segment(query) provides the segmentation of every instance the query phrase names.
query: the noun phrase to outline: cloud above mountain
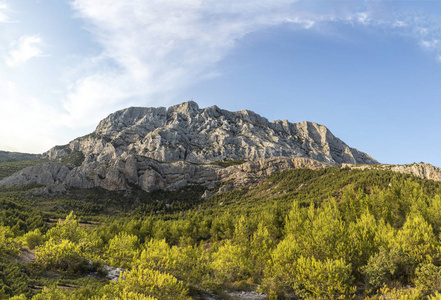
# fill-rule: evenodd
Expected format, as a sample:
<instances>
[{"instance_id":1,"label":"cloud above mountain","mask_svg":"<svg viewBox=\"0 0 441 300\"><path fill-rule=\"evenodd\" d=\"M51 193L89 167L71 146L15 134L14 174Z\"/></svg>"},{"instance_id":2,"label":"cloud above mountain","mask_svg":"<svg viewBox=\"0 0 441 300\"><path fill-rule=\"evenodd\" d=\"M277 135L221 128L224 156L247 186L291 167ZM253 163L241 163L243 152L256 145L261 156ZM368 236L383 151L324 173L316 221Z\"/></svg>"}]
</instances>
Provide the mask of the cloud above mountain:
<instances>
[{"instance_id":1,"label":"cloud above mountain","mask_svg":"<svg viewBox=\"0 0 441 300\"><path fill-rule=\"evenodd\" d=\"M159 1L149 1L139 0L110 2L103 0L76 0L71 3L77 17L85 21L86 27L103 49L94 59L93 70L85 70L86 76L78 78L72 86L64 101L64 106L67 111L66 120L72 125L79 122L96 122L87 110L93 111L105 101L106 105L113 110L121 107L121 103L146 104L146 99L153 99L167 104L175 91L204 79L219 75L216 65L229 54L239 40L248 34L267 28L288 24L294 29L324 30L328 24L337 23L376 27L401 35L406 35L414 39L425 48L430 48L437 58L440 48L434 36L438 36L438 23L431 23L424 16L397 13L382 1L340 1L318 2L285 0L281 1L250 1L246 0L224 1L177 1L173 0Z\"/></svg>"},{"instance_id":2,"label":"cloud above mountain","mask_svg":"<svg viewBox=\"0 0 441 300\"><path fill-rule=\"evenodd\" d=\"M41 38L37 35L35 36L22 36L11 45L11 49L8 56L6 58L6 65L10 67L17 67L29 60L33 58L46 56L45 55L41 48L43 42Z\"/></svg>"}]
</instances>

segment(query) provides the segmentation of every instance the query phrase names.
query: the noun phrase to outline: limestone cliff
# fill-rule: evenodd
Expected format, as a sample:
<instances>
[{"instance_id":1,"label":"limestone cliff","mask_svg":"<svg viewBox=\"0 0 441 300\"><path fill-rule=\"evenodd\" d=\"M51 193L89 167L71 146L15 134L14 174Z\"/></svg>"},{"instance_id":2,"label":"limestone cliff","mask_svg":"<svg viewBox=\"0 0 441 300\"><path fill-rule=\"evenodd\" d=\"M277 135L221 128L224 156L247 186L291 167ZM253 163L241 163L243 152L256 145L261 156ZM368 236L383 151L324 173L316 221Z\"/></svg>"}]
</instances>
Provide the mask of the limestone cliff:
<instances>
[{"instance_id":1,"label":"limestone cliff","mask_svg":"<svg viewBox=\"0 0 441 300\"><path fill-rule=\"evenodd\" d=\"M75 151L81 151L91 161L103 161L130 154L151 158L161 161L185 161L197 163L205 163L228 160L244 160L249 161L273 157L305 157L335 165L343 163L370 164L378 162L368 155L348 146L329 131L325 126L310 122L290 123L286 120L270 122L266 119L248 110L233 112L220 109L216 106L200 109L195 102L191 101L168 108L145 108L133 107L118 111L103 119L92 134L75 140L64 147L55 147L46 153L49 158L55 159Z\"/></svg>"}]
</instances>

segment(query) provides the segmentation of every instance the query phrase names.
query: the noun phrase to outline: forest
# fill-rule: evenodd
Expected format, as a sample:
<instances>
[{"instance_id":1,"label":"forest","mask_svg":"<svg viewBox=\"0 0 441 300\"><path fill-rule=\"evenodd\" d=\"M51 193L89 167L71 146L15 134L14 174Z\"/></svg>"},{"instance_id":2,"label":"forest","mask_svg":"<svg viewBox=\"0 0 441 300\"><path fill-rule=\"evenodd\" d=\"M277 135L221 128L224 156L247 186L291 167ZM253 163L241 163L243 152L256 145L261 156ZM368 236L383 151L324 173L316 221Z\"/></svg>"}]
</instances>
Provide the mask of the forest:
<instances>
[{"instance_id":1,"label":"forest","mask_svg":"<svg viewBox=\"0 0 441 300\"><path fill-rule=\"evenodd\" d=\"M0 299L203 299L205 294L215 295L219 299L229 299L225 291L252 291L265 294L270 299L441 299L441 183L383 170L353 170L337 167L320 170L298 169L274 175L259 183L203 199L204 187L192 186L175 191L146 193L135 188L130 191L112 192L98 189L82 190L69 189L67 193L53 195L40 193L41 187L33 185L0 189ZM117 282L106 278L107 266L123 269ZM0 175L16 169L11 162L0 163Z\"/></svg>"}]
</instances>

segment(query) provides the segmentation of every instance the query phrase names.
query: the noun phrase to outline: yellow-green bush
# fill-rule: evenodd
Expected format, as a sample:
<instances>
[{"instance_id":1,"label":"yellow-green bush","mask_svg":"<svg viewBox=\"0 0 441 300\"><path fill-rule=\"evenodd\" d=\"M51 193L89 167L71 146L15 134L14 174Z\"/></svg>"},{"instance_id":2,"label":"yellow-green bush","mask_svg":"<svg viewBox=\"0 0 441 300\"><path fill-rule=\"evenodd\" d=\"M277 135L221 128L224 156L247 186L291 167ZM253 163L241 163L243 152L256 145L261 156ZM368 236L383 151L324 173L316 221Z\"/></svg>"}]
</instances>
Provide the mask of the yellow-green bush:
<instances>
[{"instance_id":1,"label":"yellow-green bush","mask_svg":"<svg viewBox=\"0 0 441 300\"><path fill-rule=\"evenodd\" d=\"M74 213L71 211L64 221L59 220L55 226L48 230L45 236L48 241L49 239L56 240L69 240L75 243L77 243L86 238L86 231L83 227L79 226L79 223Z\"/></svg>"},{"instance_id":2,"label":"yellow-green bush","mask_svg":"<svg viewBox=\"0 0 441 300\"><path fill-rule=\"evenodd\" d=\"M41 246L36 248L36 263L44 268L49 269L57 270L66 271L70 273L77 273L83 271L88 265L88 261L83 257L83 253L82 244L78 245L68 240L55 241L51 239Z\"/></svg>"},{"instance_id":3,"label":"yellow-green bush","mask_svg":"<svg viewBox=\"0 0 441 300\"><path fill-rule=\"evenodd\" d=\"M138 253L139 240L137 236L128 234L125 232L121 232L109 241L106 250L105 255L111 265L115 267L129 268L133 262L134 258L138 256L139 252Z\"/></svg>"},{"instance_id":4,"label":"yellow-green bush","mask_svg":"<svg viewBox=\"0 0 441 300\"><path fill-rule=\"evenodd\" d=\"M122 273L120 280L116 286L118 291L126 293L131 292L166 300L178 300L191 299L186 296L188 292L187 288L184 286L183 282L179 281L172 275L149 269L138 266L130 271Z\"/></svg>"},{"instance_id":5,"label":"yellow-green bush","mask_svg":"<svg viewBox=\"0 0 441 300\"><path fill-rule=\"evenodd\" d=\"M355 292L355 286L352 286L353 279L351 273L351 265L346 263L343 259L327 259L323 261L317 260L313 257L306 257L301 256L297 261L295 267L295 279L297 282L297 286L302 290L304 289L306 293L311 295L315 298L325 298L334 299L343 296L349 296Z\"/></svg>"},{"instance_id":6,"label":"yellow-green bush","mask_svg":"<svg viewBox=\"0 0 441 300\"><path fill-rule=\"evenodd\" d=\"M9 227L5 226L0 226L0 256L7 256L5 255L15 256L19 254L19 250L13 239L14 235L12 231Z\"/></svg>"},{"instance_id":7,"label":"yellow-green bush","mask_svg":"<svg viewBox=\"0 0 441 300\"><path fill-rule=\"evenodd\" d=\"M42 244L44 240L44 238L40 230L38 228L33 231L31 231L27 233L23 236L23 239L25 243L31 250L38 246Z\"/></svg>"},{"instance_id":8,"label":"yellow-green bush","mask_svg":"<svg viewBox=\"0 0 441 300\"><path fill-rule=\"evenodd\" d=\"M425 219L419 213L413 213L408 216L401 230L399 230L396 239L396 247L403 249L403 250L417 262L432 262L432 259L438 256L440 251L440 245L432 229L431 225L427 223Z\"/></svg>"},{"instance_id":9,"label":"yellow-green bush","mask_svg":"<svg viewBox=\"0 0 441 300\"><path fill-rule=\"evenodd\" d=\"M415 283L416 287L426 294L428 294L441 291L441 268L430 263L428 264L423 264L419 266L416 270L415 275Z\"/></svg>"},{"instance_id":10,"label":"yellow-green bush","mask_svg":"<svg viewBox=\"0 0 441 300\"><path fill-rule=\"evenodd\" d=\"M228 240L219 247L217 251L212 254L212 259L210 265L212 272L217 283L223 284L228 283L232 283L241 280L246 279L250 272L251 267L252 267L248 258L245 254L243 248L237 245L233 244L231 240Z\"/></svg>"},{"instance_id":11,"label":"yellow-green bush","mask_svg":"<svg viewBox=\"0 0 441 300\"><path fill-rule=\"evenodd\" d=\"M382 247L380 247L380 251L376 254L370 257L367 264L361 270L365 277L365 281L368 286L373 289L376 290L394 281L400 281L404 283L408 283L409 278L412 274L415 263L407 254L400 249L396 248L393 248L389 250Z\"/></svg>"}]
</instances>

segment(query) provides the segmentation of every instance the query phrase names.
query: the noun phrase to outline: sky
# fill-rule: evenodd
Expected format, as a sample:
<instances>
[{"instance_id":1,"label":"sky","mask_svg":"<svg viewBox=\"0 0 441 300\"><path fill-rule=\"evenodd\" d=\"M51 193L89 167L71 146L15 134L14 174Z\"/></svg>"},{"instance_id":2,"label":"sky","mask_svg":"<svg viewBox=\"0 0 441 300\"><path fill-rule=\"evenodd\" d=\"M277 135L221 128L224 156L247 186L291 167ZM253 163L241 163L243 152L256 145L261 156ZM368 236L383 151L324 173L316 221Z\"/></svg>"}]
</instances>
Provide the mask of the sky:
<instances>
[{"instance_id":1,"label":"sky","mask_svg":"<svg viewBox=\"0 0 441 300\"><path fill-rule=\"evenodd\" d=\"M36 153L45 152L55 145L61 145L93 131L100 120L117 110L132 106L154 107L169 106L192 100L204 107L215 105L231 111L250 109L272 121L286 119L291 122L311 121L326 125L331 132L350 146L367 153L382 163L405 164L424 161L441 168L441 1L326 0L82 0L0 0L0 150Z\"/></svg>"}]
</instances>

